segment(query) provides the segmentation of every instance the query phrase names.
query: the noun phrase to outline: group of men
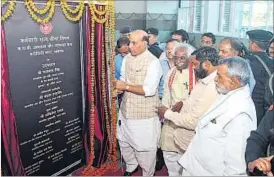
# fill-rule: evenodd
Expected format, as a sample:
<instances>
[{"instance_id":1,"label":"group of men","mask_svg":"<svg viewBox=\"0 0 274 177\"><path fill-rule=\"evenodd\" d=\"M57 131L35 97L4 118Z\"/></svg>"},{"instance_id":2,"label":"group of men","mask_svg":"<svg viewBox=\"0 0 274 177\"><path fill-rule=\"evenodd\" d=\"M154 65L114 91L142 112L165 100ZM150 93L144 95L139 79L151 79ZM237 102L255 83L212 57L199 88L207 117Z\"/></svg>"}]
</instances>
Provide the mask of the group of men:
<instances>
[{"instance_id":1,"label":"group of men","mask_svg":"<svg viewBox=\"0 0 274 177\"><path fill-rule=\"evenodd\" d=\"M155 174L156 161L158 152L163 152L163 157L169 176L178 176L245 175L257 169L271 176L271 160L274 154L262 156L274 139L273 102L273 83L274 59L266 53L272 51L273 37L272 33L262 30L254 30L247 32L249 39L249 52L239 39L227 37L222 40L219 45L219 53L215 48L216 37L211 33L202 34L200 48L196 49L188 43L189 37L185 30L177 30L172 33L171 39L166 42L166 48L162 50L157 41L159 31L153 27L145 31L141 30L132 31L119 39L117 43L117 55L115 59L116 79L115 87L118 93L119 111L117 126L117 133L121 154L126 164L126 170L123 176L130 176L141 167L144 176L151 176ZM262 120L263 125L259 124Z\"/></svg>"}]
</instances>

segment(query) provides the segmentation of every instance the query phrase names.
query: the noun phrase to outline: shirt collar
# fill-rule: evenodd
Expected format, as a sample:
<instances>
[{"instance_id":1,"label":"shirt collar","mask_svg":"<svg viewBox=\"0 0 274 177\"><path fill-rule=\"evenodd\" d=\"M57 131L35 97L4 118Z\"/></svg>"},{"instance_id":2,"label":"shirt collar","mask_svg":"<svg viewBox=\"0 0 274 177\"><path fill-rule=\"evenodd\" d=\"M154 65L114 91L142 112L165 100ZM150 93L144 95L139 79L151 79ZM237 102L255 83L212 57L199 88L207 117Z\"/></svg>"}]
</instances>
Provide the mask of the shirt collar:
<instances>
[{"instance_id":1,"label":"shirt collar","mask_svg":"<svg viewBox=\"0 0 274 177\"><path fill-rule=\"evenodd\" d=\"M213 80L214 80L217 74L217 71L215 71L213 72L206 77L202 79L201 78L201 82L202 82L207 85L209 83Z\"/></svg>"},{"instance_id":2,"label":"shirt collar","mask_svg":"<svg viewBox=\"0 0 274 177\"><path fill-rule=\"evenodd\" d=\"M244 94L241 96L245 97L243 98L250 97L249 86L247 83L246 85L237 89L233 90L229 92L225 95L226 97L238 92L239 93Z\"/></svg>"}]
</instances>

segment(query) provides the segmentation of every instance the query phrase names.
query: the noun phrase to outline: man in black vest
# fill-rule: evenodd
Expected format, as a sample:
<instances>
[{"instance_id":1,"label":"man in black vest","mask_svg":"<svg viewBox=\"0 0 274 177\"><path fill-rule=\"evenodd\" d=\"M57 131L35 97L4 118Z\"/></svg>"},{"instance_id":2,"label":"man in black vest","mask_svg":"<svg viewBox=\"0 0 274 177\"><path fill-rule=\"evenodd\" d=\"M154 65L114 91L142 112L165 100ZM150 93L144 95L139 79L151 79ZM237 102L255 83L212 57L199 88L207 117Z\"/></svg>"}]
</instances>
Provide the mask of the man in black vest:
<instances>
[{"instance_id":1,"label":"man in black vest","mask_svg":"<svg viewBox=\"0 0 274 177\"><path fill-rule=\"evenodd\" d=\"M253 30L246 32L249 37L249 45L250 55L244 57L250 60L250 65L256 81L256 84L252 94L252 98L254 102L256 108L257 118L257 123L259 124L262 118L265 114L268 106L269 106L265 101L264 97L266 88L268 84L267 83L271 74L274 72L274 60L270 59L266 52L265 52L272 37L272 33L264 30Z\"/></svg>"},{"instance_id":2,"label":"man in black vest","mask_svg":"<svg viewBox=\"0 0 274 177\"><path fill-rule=\"evenodd\" d=\"M250 136L248 140L247 139L246 154L246 160L248 167L248 171L250 171L252 176L261 176L263 175L259 173L262 172L268 175L273 175L274 167L273 159L274 151L274 97L273 93L274 85L274 79L272 76L269 82L269 87L266 91L266 101L270 104L272 104L260 123L256 131L252 131ZM256 171L255 168L258 168L259 171Z\"/></svg>"},{"instance_id":3,"label":"man in black vest","mask_svg":"<svg viewBox=\"0 0 274 177\"><path fill-rule=\"evenodd\" d=\"M163 51L161 50L157 41L158 33L159 35L158 29L154 28L148 28L146 32L148 33L149 41L149 46L148 50L155 56L159 59L159 58L161 55Z\"/></svg>"}]
</instances>

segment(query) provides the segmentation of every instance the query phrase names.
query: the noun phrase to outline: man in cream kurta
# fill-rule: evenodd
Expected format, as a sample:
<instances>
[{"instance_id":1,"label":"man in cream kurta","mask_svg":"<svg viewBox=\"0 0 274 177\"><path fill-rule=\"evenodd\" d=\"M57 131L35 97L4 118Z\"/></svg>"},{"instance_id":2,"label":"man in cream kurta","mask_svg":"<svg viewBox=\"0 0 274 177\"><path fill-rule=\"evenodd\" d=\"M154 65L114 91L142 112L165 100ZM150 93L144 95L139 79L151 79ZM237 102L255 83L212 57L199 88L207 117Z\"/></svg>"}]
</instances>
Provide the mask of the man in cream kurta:
<instances>
[{"instance_id":1,"label":"man in cream kurta","mask_svg":"<svg viewBox=\"0 0 274 177\"><path fill-rule=\"evenodd\" d=\"M255 107L250 95L248 83L250 78L250 68L245 60L239 57L233 57L231 58L221 60L218 67L218 74L216 78L216 88L220 94L207 112L201 117L196 129L196 133L187 150L179 162L184 167L183 176L238 176L242 175L246 176L245 150L247 138L249 137L251 131L255 129L257 124Z\"/></svg>"},{"instance_id":2,"label":"man in cream kurta","mask_svg":"<svg viewBox=\"0 0 274 177\"><path fill-rule=\"evenodd\" d=\"M195 82L195 77L193 69L191 64L189 64L188 50L188 46L184 44L178 44L173 47L173 51L175 55L173 54L174 61L175 67L170 70L167 75L165 82L162 104L167 107L168 107L174 111L180 111L183 105L183 103L188 97ZM181 149L177 146L174 143L173 133L177 126L172 123L172 122L167 120L164 123L161 134L161 148L163 151L165 163L167 167L169 176L176 176L180 175L179 172L181 168L177 162L178 154L181 154Z\"/></svg>"},{"instance_id":3,"label":"man in cream kurta","mask_svg":"<svg viewBox=\"0 0 274 177\"><path fill-rule=\"evenodd\" d=\"M199 80L193 89L189 97L183 102L183 106L180 112L174 112L173 110L163 106L158 109L160 117L163 117L173 124L176 127L172 135L173 137L173 142L166 141L166 148L163 148L163 150L168 151L170 161L173 161L173 167L178 169L175 173L168 175L181 175L180 171L177 171L181 168L178 165L178 161L182 156L184 152L187 148L192 139L195 134L195 130L197 123L199 119L207 110L216 98L218 94L215 86L214 79L216 75L216 68L218 57L217 51L213 48L205 47L204 48L198 49L192 62L195 68L195 72ZM206 75L200 74L202 73L206 73Z\"/></svg>"},{"instance_id":4,"label":"man in cream kurta","mask_svg":"<svg viewBox=\"0 0 274 177\"><path fill-rule=\"evenodd\" d=\"M146 49L148 37L145 31L138 30L130 34L130 53L124 58L121 70L121 76L120 80L116 82L116 88L120 93L124 92L123 98L118 117L117 136L119 143L122 156L126 164L126 172L122 175L127 176L131 176L139 164L143 172L143 176L153 176L155 170L157 145L158 145L160 134L160 122L156 113L155 114L155 109L159 104L159 100L157 92L160 79L162 75L162 71L160 61Z\"/></svg>"}]
</instances>

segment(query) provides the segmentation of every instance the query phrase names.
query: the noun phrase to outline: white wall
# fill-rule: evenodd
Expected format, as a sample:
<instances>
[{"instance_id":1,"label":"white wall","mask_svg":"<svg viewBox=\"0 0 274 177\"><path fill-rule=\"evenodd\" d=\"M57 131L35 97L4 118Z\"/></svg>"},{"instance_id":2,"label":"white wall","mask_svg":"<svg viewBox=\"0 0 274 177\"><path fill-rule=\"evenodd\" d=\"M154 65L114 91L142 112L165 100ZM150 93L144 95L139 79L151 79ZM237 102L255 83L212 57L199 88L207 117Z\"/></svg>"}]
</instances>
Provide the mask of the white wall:
<instances>
[{"instance_id":1,"label":"white wall","mask_svg":"<svg viewBox=\"0 0 274 177\"><path fill-rule=\"evenodd\" d=\"M124 13L134 13L132 12L139 13L148 13L146 12L153 13L173 14L175 14L177 13L177 9L179 5L179 2L174 0L166 1L152 1L146 0L142 1L142 0L131 1L117 0L119 1L115 1L116 14L117 13L119 12Z\"/></svg>"},{"instance_id":2,"label":"white wall","mask_svg":"<svg viewBox=\"0 0 274 177\"><path fill-rule=\"evenodd\" d=\"M212 1L208 1L208 17L209 18L205 19L205 24L206 22L207 29L203 29L207 32L212 32L213 34L217 34L218 32L219 13L220 9L219 6L220 8L220 1L214 1L210 0Z\"/></svg>"},{"instance_id":3,"label":"white wall","mask_svg":"<svg viewBox=\"0 0 274 177\"><path fill-rule=\"evenodd\" d=\"M167 14L176 14L177 12L177 10L179 6L179 2L177 1L172 0L166 1L151 1L153 0L149 1L150 0L146 1L147 5L147 12L152 13L157 13L162 14L160 13Z\"/></svg>"},{"instance_id":4,"label":"white wall","mask_svg":"<svg viewBox=\"0 0 274 177\"><path fill-rule=\"evenodd\" d=\"M133 1L117 0L115 2L115 9L116 13L120 12L121 13L134 13L132 12L139 13L146 13L147 11L147 1L143 1L139 0Z\"/></svg>"}]
</instances>

